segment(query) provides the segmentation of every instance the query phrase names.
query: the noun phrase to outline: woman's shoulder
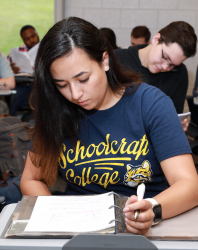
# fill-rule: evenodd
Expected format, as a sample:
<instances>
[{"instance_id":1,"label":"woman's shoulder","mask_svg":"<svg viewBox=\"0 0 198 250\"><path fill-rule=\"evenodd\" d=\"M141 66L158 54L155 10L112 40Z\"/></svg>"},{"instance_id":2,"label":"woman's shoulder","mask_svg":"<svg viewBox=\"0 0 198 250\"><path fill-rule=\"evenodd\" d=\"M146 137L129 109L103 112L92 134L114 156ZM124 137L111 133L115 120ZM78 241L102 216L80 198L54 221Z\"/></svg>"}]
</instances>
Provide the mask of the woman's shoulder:
<instances>
[{"instance_id":1,"label":"woman's shoulder","mask_svg":"<svg viewBox=\"0 0 198 250\"><path fill-rule=\"evenodd\" d=\"M154 86L152 86L146 83L143 83L139 84L137 89L134 93L138 94L136 95L141 95L145 97L146 98L155 98L153 99L164 97L162 96L166 96L161 90Z\"/></svg>"},{"instance_id":2,"label":"woman's shoulder","mask_svg":"<svg viewBox=\"0 0 198 250\"><path fill-rule=\"evenodd\" d=\"M132 106L141 107L141 109L147 110L148 111L155 105L165 105L167 102L171 102L171 99L166 95L159 89L153 86L149 85L145 83L141 83L138 87L128 98L128 105Z\"/></svg>"}]
</instances>

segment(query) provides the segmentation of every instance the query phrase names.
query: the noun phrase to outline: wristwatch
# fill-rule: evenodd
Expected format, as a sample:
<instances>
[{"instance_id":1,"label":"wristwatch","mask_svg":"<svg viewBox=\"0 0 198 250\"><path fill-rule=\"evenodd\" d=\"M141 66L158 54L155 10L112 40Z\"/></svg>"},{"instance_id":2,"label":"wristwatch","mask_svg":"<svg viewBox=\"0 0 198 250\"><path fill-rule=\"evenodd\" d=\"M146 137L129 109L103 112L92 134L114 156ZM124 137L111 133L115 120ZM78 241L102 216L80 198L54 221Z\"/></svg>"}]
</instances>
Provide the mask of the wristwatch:
<instances>
[{"instance_id":1,"label":"wristwatch","mask_svg":"<svg viewBox=\"0 0 198 250\"><path fill-rule=\"evenodd\" d=\"M154 219L153 220L153 224L151 225L155 225L162 221L162 211L161 204L159 204L156 200L151 198L146 198L148 199L144 199L150 201L152 204L152 208L155 215Z\"/></svg>"}]
</instances>

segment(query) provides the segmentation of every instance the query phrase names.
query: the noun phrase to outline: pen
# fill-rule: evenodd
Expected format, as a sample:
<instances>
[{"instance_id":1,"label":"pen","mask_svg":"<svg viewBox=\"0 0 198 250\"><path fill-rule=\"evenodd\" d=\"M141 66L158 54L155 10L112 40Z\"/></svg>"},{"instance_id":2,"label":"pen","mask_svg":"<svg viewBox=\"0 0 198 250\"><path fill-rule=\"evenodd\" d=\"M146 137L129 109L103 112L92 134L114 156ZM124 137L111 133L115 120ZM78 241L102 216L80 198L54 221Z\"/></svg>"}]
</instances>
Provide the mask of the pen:
<instances>
[{"instance_id":1,"label":"pen","mask_svg":"<svg viewBox=\"0 0 198 250\"><path fill-rule=\"evenodd\" d=\"M142 183L138 186L137 191L137 193L138 201L142 200L144 196L145 190L145 185L146 184ZM136 220L137 219L140 212L140 210L135 210L134 219Z\"/></svg>"}]
</instances>

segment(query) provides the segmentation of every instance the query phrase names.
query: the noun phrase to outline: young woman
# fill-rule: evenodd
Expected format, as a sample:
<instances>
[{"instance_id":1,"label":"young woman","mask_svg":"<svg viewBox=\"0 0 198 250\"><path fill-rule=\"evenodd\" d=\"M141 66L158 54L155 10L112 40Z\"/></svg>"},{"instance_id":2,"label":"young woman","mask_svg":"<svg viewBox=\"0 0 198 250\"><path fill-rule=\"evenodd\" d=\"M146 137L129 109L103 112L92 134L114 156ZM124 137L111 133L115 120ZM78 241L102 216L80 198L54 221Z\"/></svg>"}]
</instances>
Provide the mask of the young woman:
<instances>
[{"instance_id":1,"label":"young woman","mask_svg":"<svg viewBox=\"0 0 198 250\"><path fill-rule=\"evenodd\" d=\"M21 182L21 188L24 195L51 195L48 186L55 182L58 170L68 183L67 195L72 195L101 193L113 191L130 197L124 210L126 217L127 230L132 233L143 234L147 232L153 223L154 213L152 208L154 203L162 207L162 219L170 218L192 208L198 204L198 180L189 145L171 100L157 88L142 83L138 75L124 69L119 65L109 44L102 33L97 28L87 21L75 17L71 17L56 24L50 29L41 42L36 60L35 71L35 79L31 99L31 104L34 111L34 117L35 125L32 131L33 138ZM153 198L148 200L137 201L136 193L138 185L143 182L146 186L145 198ZM135 221L133 211L141 208L141 212Z\"/></svg>"}]
</instances>

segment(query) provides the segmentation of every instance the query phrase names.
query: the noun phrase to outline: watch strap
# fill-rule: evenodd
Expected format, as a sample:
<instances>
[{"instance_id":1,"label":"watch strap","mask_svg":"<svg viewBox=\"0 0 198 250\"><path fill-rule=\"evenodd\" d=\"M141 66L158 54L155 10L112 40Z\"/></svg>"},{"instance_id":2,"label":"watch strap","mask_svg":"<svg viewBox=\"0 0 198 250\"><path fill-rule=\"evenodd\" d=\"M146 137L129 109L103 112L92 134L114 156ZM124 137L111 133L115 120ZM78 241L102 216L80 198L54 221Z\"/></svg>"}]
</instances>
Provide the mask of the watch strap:
<instances>
[{"instance_id":1,"label":"watch strap","mask_svg":"<svg viewBox=\"0 0 198 250\"><path fill-rule=\"evenodd\" d=\"M154 205L158 205L159 204L155 199L151 198L147 198L144 200L147 200L151 202L152 204L152 209Z\"/></svg>"},{"instance_id":2,"label":"watch strap","mask_svg":"<svg viewBox=\"0 0 198 250\"><path fill-rule=\"evenodd\" d=\"M155 199L151 198L147 198L144 200L147 200L152 203L152 208L157 205L160 205ZM161 223L161 220L156 222L154 219L155 219L154 217L153 221L152 226L158 224L160 221Z\"/></svg>"}]
</instances>

